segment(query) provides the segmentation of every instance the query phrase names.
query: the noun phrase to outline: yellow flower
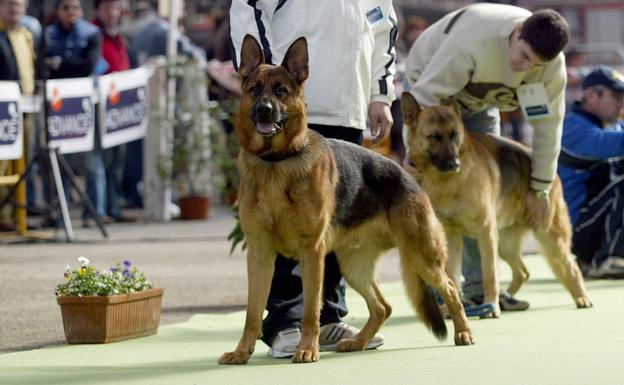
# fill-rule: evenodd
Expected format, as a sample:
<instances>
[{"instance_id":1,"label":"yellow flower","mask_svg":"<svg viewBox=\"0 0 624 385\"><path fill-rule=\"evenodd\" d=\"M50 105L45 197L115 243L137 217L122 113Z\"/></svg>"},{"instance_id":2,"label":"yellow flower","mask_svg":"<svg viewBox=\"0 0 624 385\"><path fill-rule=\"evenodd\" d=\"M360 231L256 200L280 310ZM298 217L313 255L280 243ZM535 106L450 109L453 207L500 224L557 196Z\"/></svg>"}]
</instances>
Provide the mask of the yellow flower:
<instances>
[{"instance_id":1,"label":"yellow flower","mask_svg":"<svg viewBox=\"0 0 624 385\"><path fill-rule=\"evenodd\" d=\"M81 277L85 275L87 271L87 268L83 266L83 267L80 268L79 273L79 274Z\"/></svg>"}]
</instances>

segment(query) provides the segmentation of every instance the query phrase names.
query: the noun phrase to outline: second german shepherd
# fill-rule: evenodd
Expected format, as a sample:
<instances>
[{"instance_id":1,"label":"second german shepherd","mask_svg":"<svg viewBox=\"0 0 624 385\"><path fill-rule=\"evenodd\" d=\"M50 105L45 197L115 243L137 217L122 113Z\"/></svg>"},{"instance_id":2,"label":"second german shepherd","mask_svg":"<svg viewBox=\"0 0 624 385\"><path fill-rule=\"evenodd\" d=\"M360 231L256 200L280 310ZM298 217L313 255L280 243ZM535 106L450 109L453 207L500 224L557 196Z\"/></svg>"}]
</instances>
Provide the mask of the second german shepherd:
<instances>
[{"instance_id":1,"label":"second german shepherd","mask_svg":"<svg viewBox=\"0 0 624 385\"><path fill-rule=\"evenodd\" d=\"M293 362L313 362L319 359L319 318L321 305L325 254L335 250L342 273L348 282L366 301L370 315L363 329L352 339L342 339L336 346L337 351L362 351L389 316L392 309L382 296L375 280L375 264L381 253L395 245L399 247L404 281L411 302L425 323L438 338L446 336L446 327L430 288L437 288L447 303L455 326L455 344L465 346L474 342L455 284L445 273L447 254L444 234L425 193L401 167L373 152L343 141L326 139L307 128L303 83L308 75L307 41L300 37L290 46L280 66L265 65L261 45L248 34L242 44L240 70L243 93L235 127L241 146L238 161L240 171L239 214L248 247L248 302L244 332L235 351L222 354L219 364L243 364L247 362L262 331L262 315L266 305L273 274L276 252L301 261L304 304L301 341L293 357Z\"/></svg>"},{"instance_id":2,"label":"second german shepherd","mask_svg":"<svg viewBox=\"0 0 624 385\"><path fill-rule=\"evenodd\" d=\"M579 268L571 256L571 224L563 196L561 182L557 177L550 193L551 204L546 228L531 228L526 218L524 198L529 189L531 158L527 148L515 142L492 135L471 133L464 129L459 109L456 103L422 109L410 93L406 92L402 95L401 106L405 124L408 128L408 145L410 155L404 163L405 168L413 175L428 194L438 216L445 228L449 247L449 273L458 285L461 271L462 236L467 235L477 239L481 256L484 291L484 303L495 305L494 317L500 315L497 269L497 253L511 266L513 277L507 292L514 295L529 277L529 273L521 258L521 239L527 231L532 230L556 276L570 293L579 309L592 306Z\"/></svg>"}]
</instances>

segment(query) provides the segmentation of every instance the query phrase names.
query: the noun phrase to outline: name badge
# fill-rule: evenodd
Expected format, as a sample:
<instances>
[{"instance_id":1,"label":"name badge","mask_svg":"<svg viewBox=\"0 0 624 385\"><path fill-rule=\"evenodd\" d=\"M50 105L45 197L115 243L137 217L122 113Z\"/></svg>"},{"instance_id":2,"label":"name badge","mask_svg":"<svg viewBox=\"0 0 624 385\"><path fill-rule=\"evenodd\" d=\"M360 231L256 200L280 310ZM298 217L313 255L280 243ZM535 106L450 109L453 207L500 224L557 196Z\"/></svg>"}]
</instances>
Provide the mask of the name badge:
<instances>
[{"instance_id":1,"label":"name badge","mask_svg":"<svg viewBox=\"0 0 624 385\"><path fill-rule=\"evenodd\" d=\"M517 97L525 117L528 120L541 119L550 116L551 114L548 107L549 101L544 84L542 83L533 83L529 84L520 85L516 90Z\"/></svg>"},{"instance_id":2,"label":"name badge","mask_svg":"<svg viewBox=\"0 0 624 385\"><path fill-rule=\"evenodd\" d=\"M366 12L366 18L368 22L368 23L371 27L376 24L383 19L383 14L380 7L378 6Z\"/></svg>"}]
</instances>

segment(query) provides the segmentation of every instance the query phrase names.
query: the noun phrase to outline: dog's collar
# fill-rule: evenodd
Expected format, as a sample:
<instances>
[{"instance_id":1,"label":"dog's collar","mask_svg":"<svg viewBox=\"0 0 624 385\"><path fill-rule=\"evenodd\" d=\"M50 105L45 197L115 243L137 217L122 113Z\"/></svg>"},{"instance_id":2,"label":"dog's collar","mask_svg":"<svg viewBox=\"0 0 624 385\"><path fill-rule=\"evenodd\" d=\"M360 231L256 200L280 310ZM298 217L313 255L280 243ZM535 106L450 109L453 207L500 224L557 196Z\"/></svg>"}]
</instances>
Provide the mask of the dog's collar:
<instances>
[{"instance_id":1,"label":"dog's collar","mask_svg":"<svg viewBox=\"0 0 624 385\"><path fill-rule=\"evenodd\" d=\"M307 145L303 145L297 149L291 150L293 149L283 152L273 153L269 153L259 156L263 160L269 162L279 162L287 159L293 157L301 155L307 151Z\"/></svg>"}]
</instances>

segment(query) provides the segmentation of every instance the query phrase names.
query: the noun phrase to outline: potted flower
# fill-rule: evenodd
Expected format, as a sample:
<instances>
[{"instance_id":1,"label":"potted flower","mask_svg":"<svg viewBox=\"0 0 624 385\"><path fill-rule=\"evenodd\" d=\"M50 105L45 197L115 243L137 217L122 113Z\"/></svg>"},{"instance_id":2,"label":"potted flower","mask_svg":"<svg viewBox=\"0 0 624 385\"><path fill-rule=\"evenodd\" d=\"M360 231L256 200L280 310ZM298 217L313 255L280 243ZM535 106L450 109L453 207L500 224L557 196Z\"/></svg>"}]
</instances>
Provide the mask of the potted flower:
<instances>
[{"instance_id":1,"label":"potted flower","mask_svg":"<svg viewBox=\"0 0 624 385\"><path fill-rule=\"evenodd\" d=\"M180 55L169 63L169 76L175 77L177 82L177 89L175 103L175 112L172 117L164 111L157 112L162 116L162 123L168 126L173 132L170 144L170 152L158 161L158 172L165 183L171 183L180 206L180 218L185 219L203 219L207 218L211 204L213 171L211 131L219 128L216 120L209 115L209 103L206 97L206 78L203 68L193 61Z\"/></svg>"},{"instance_id":2,"label":"potted flower","mask_svg":"<svg viewBox=\"0 0 624 385\"><path fill-rule=\"evenodd\" d=\"M71 344L84 343L102 343L113 342L155 334L159 326L161 303L164 288L154 289L151 282L126 259L107 270L99 271L91 265L87 257L79 257L80 268L76 269L66 266L64 282L58 285L56 289L57 301L61 308L66 341Z\"/></svg>"}]
</instances>

